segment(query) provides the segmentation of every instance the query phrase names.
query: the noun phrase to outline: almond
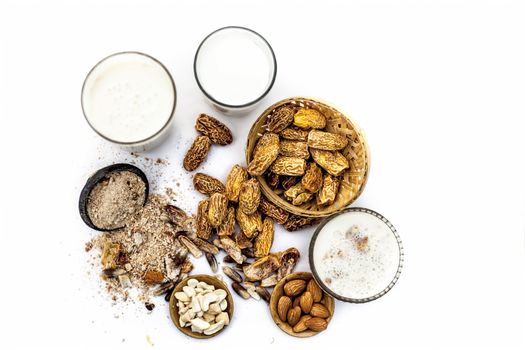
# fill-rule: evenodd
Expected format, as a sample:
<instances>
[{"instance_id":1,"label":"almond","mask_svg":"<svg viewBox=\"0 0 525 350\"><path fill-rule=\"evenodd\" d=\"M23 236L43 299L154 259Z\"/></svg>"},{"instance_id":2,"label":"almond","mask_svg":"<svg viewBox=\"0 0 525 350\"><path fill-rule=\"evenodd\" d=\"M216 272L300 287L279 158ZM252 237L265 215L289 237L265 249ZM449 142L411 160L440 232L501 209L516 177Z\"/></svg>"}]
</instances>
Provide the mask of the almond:
<instances>
[{"instance_id":1,"label":"almond","mask_svg":"<svg viewBox=\"0 0 525 350\"><path fill-rule=\"evenodd\" d=\"M302 293L306 287L306 283L305 281L301 279L296 279L298 280L294 280L287 282L284 286L284 291L286 295L292 297L292 296L296 296Z\"/></svg>"},{"instance_id":2,"label":"almond","mask_svg":"<svg viewBox=\"0 0 525 350\"><path fill-rule=\"evenodd\" d=\"M317 284L314 279L312 279L308 282L306 290L309 291L315 303L319 303L322 299L323 293L321 289Z\"/></svg>"},{"instance_id":3,"label":"almond","mask_svg":"<svg viewBox=\"0 0 525 350\"><path fill-rule=\"evenodd\" d=\"M277 308L277 312L279 316L279 317L282 321L286 322L287 315L289 310L290 310L292 303L290 298L286 296L281 296L278 302Z\"/></svg>"},{"instance_id":4,"label":"almond","mask_svg":"<svg viewBox=\"0 0 525 350\"><path fill-rule=\"evenodd\" d=\"M303 312L306 314L310 313L313 303L313 299L311 293L308 291L306 291L301 295L300 300L300 306Z\"/></svg>"},{"instance_id":5,"label":"almond","mask_svg":"<svg viewBox=\"0 0 525 350\"><path fill-rule=\"evenodd\" d=\"M313 317L305 321L305 324L307 328L313 331L319 332L325 330L327 327L328 323L325 319L317 317Z\"/></svg>"},{"instance_id":6,"label":"almond","mask_svg":"<svg viewBox=\"0 0 525 350\"><path fill-rule=\"evenodd\" d=\"M312 318L312 316L308 315L303 315L300 319L298 323L293 327L293 331L296 333L299 333L304 331L308 329L308 328L306 325L306 321Z\"/></svg>"},{"instance_id":7,"label":"almond","mask_svg":"<svg viewBox=\"0 0 525 350\"><path fill-rule=\"evenodd\" d=\"M312 316L320 318L328 318L330 315L330 313L328 309L322 304L318 303L314 303L311 308L310 313Z\"/></svg>"},{"instance_id":8,"label":"almond","mask_svg":"<svg viewBox=\"0 0 525 350\"><path fill-rule=\"evenodd\" d=\"M288 311L287 318L288 324L293 327L294 326L299 322L301 315L301 309L298 305L297 307L292 308Z\"/></svg>"},{"instance_id":9,"label":"almond","mask_svg":"<svg viewBox=\"0 0 525 350\"><path fill-rule=\"evenodd\" d=\"M294 299L292 305L292 307L300 306L300 298L299 296L295 298Z\"/></svg>"}]
</instances>

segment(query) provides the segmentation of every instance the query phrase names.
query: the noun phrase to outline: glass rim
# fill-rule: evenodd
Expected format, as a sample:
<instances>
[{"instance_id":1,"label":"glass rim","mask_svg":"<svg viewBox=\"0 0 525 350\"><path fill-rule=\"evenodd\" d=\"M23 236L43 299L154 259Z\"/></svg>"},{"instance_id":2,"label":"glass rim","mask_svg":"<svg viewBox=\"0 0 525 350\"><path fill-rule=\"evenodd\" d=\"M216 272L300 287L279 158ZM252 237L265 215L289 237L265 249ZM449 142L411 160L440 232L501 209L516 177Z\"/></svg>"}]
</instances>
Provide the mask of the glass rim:
<instances>
[{"instance_id":1,"label":"glass rim","mask_svg":"<svg viewBox=\"0 0 525 350\"><path fill-rule=\"evenodd\" d=\"M89 71L84 80L81 91L81 106L84 117L89 126L101 137L106 140L116 144L133 146L149 142L161 134L171 123L174 117L177 100L177 96L176 87L173 78L165 65L157 59L150 55L137 51L122 51L111 54L105 57L95 64ZM160 65L160 66L168 75L173 91L174 100L169 117L159 130L152 135L140 140L124 142L115 140L101 133L90 121L84 107L84 92L87 82L94 70L107 60L120 55L125 55L127 54L135 54L143 56L151 60Z\"/></svg>"},{"instance_id":2,"label":"glass rim","mask_svg":"<svg viewBox=\"0 0 525 350\"><path fill-rule=\"evenodd\" d=\"M226 26L215 30L209 34L203 39L199 45L195 54L193 65L194 76L198 86L202 93L209 99L214 103L222 107L235 109L238 108L243 108L251 106L255 104L264 98L269 92L275 83L277 71L277 63L275 54L273 48L265 38L257 32L251 29L245 27L239 26ZM247 31L256 36L259 37L268 48L270 52L272 58L273 66L273 74L271 78L268 86L262 94L254 100L244 104L236 105L229 104L219 101L214 98L205 90L200 81L197 72L197 60L201 49L203 45L210 37L219 32L227 29L239 29Z\"/></svg>"},{"instance_id":3,"label":"glass rim","mask_svg":"<svg viewBox=\"0 0 525 350\"><path fill-rule=\"evenodd\" d=\"M330 216L323 219L314 232L311 239L309 247L309 265L315 280L322 289L327 293L337 299L345 302L356 303L366 303L377 299L383 296L393 288L400 276L404 262L404 250L402 242L398 233L394 226L382 215L370 209L359 207L352 207ZM387 225L396 239L399 250L399 260L397 270L393 278L385 288L380 292L365 298L354 298L346 297L336 293L325 284L317 273L313 259L313 253L316 240L323 227L330 221L337 216L344 214L350 212L360 212L369 214L379 219Z\"/></svg>"}]
</instances>

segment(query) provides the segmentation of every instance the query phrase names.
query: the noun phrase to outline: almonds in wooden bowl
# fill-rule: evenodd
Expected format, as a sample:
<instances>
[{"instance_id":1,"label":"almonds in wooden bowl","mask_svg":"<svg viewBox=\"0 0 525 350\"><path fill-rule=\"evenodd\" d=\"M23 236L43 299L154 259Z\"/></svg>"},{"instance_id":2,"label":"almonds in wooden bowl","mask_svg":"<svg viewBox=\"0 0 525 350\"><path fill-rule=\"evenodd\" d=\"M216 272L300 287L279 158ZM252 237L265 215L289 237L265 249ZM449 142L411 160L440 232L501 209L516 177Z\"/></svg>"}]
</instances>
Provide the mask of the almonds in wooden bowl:
<instances>
[{"instance_id":1,"label":"almonds in wooden bowl","mask_svg":"<svg viewBox=\"0 0 525 350\"><path fill-rule=\"evenodd\" d=\"M334 299L329 295L323 292L313 278L312 274L308 272L298 272L289 275L282 279L275 287L270 300L270 309L273 320L279 328L288 334L297 337L311 337L326 329L333 315L334 309Z\"/></svg>"}]
</instances>

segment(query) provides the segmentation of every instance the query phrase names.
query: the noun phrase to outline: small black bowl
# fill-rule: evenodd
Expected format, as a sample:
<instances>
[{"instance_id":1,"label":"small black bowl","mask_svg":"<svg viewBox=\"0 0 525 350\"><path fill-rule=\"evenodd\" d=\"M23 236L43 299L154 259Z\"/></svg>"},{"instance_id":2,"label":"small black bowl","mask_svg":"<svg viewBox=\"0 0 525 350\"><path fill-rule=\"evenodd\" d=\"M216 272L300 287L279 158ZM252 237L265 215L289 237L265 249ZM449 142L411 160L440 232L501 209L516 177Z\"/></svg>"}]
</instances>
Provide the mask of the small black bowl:
<instances>
[{"instance_id":1,"label":"small black bowl","mask_svg":"<svg viewBox=\"0 0 525 350\"><path fill-rule=\"evenodd\" d=\"M79 210L82 220L91 228L100 231L112 231L120 228L117 228L109 230L100 228L94 225L89 216L87 208L89 196L94 187L111 173L115 172L128 171L133 173L140 177L145 184L145 190L146 194L144 204L146 203L149 193L149 183L147 178L143 171L135 166L125 163L120 163L118 164L114 164L103 168L94 173L87 181L80 194L79 203Z\"/></svg>"}]
</instances>

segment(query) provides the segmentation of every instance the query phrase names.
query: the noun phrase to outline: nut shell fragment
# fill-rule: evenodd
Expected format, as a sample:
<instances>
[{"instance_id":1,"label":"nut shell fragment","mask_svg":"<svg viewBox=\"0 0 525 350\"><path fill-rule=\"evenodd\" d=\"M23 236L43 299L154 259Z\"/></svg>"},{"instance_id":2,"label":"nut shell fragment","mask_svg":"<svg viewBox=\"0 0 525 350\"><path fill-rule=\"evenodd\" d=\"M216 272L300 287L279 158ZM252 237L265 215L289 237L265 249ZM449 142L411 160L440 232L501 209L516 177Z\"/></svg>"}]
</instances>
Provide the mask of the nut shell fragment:
<instances>
[{"instance_id":1,"label":"nut shell fragment","mask_svg":"<svg viewBox=\"0 0 525 350\"><path fill-rule=\"evenodd\" d=\"M173 205L165 205L165 212L167 213L169 220L175 228L177 232L183 231L188 232L195 232L195 222L193 217L188 215L185 211Z\"/></svg>"},{"instance_id":2,"label":"nut shell fragment","mask_svg":"<svg viewBox=\"0 0 525 350\"><path fill-rule=\"evenodd\" d=\"M255 179L251 179L243 182L241 186L239 197L239 210L243 211L245 214L250 215L254 213L257 209L260 201L261 193L258 181Z\"/></svg>"},{"instance_id":3,"label":"nut shell fragment","mask_svg":"<svg viewBox=\"0 0 525 350\"><path fill-rule=\"evenodd\" d=\"M233 282L232 285L233 290L240 296L244 299L248 299L250 298L250 294L247 291L241 284L237 282Z\"/></svg>"},{"instance_id":4,"label":"nut shell fragment","mask_svg":"<svg viewBox=\"0 0 525 350\"><path fill-rule=\"evenodd\" d=\"M267 289L261 286L256 286L256 291L260 296L260 297L268 303L270 302L271 295L270 294Z\"/></svg>"},{"instance_id":5,"label":"nut shell fragment","mask_svg":"<svg viewBox=\"0 0 525 350\"><path fill-rule=\"evenodd\" d=\"M263 229L255 239L254 248L254 253L255 257L263 257L269 254L273 242L274 234L274 224L272 218L266 217L263 221Z\"/></svg>"},{"instance_id":6,"label":"nut shell fragment","mask_svg":"<svg viewBox=\"0 0 525 350\"><path fill-rule=\"evenodd\" d=\"M197 237L192 237L194 238L190 238L195 245L201 250L215 255L219 252L218 248L214 245L205 240L201 239Z\"/></svg>"},{"instance_id":7,"label":"nut shell fragment","mask_svg":"<svg viewBox=\"0 0 525 350\"><path fill-rule=\"evenodd\" d=\"M230 257L234 259L234 261L241 264L242 263L244 259L240 248L235 241L227 237L222 237L221 236L220 241L222 247Z\"/></svg>"},{"instance_id":8,"label":"nut shell fragment","mask_svg":"<svg viewBox=\"0 0 525 350\"><path fill-rule=\"evenodd\" d=\"M204 135L208 136L212 143L221 145L225 145L230 144L233 140L232 134L229 128L224 124L218 120L208 115L204 114L200 114L196 121L195 129Z\"/></svg>"},{"instance_id":9,"label":"nut shell fragment","mask_svg":"<svg viewBox=\"0 0 525 350\"><path fill-rule=\"evenodd\" d=\"M243 281L242 276L236 271L230 267L228 266L223 266L223 270L224 274L234 281L240 283Z\"/></svg>"},{"instance_id":10,"label":"nut shell fragment","mask_svg":"<svg viewBox=\"0 0 525 350\"><path fill-rule=\"evenodd\" d=\"M338 176L342 174L344 170L349 169L349 163L347 158L337 151L328 151L320 150L312 148L310 151L313 159L318 164L323 168L330 174L334 176Z\"/></svg>"},{"instance_id":11,"label":"nut shell fragment","mask_svg":"<svg viewBox=\"0 0 525 350\"><path fill-rule=\"evenodd\" d=\"M296 176L300 176L304 175L306 168L306 161L301 158L280 156L275 160L271 166L270 170L274 173L280 175Z\"/></svg>"},{"instance_id":12,"label":"nut shell fragment","mask_svg":"<svg viewBox=\"0 0 525 350\"><path fill-rule=\"evenodd\" d=\"M317 129L321 129L325 128L326 124L326 119L324 115L318 111L314 109L306 108L300 108L294 116L294 125L304 129L311 129L309 128Z\"/></svg>"},{"instance_id":13,"label":"nut shell fragment","mask_svg":"<svg viewBox=\"0 0 525 350\"><path fill-rule=\"evenodd\" d=\"M274 271L278 269L281 265L279 258L275 254L271 254L257 260L251 264L243 267L243 271L247 280L252 281L258 281L263 279L268 276Z\"/></svg>"},{"instance_id":14,"label":"nut shell fragment","mask_svg":"<svg viewBox=\"0 0 525 350\"><path fill-rule=\"evenodd\" d=\"M229 201L236 202L238 201L238 199L242 183L248 178L248 174L246 170L239 165L234 165L229 174L227 178L226 185L226 195Z\"/></svg>"},{"instance_id":15,"label":"nut shell fragment","mask_svg":"<svg viewBox=\"0 0 525 350\"><path fill-rule=\"evenodd\" d=\"M205 160L208 154L211 144L210 139L206 136L198 136L194 141L190 148L187 152L184 158L183 163L183 167L188 171L193 171L199 167L201 163Z\"/></svg>"},{"instance_id":16,"label":"nut shell fragment","mask_svg":"<svg viewBox=\"0 0 525 350\"><path fill-rule=\"evenodd\" d=\"M203 254L201 250L187 237L183 235L179 235L177 238L188 250L195 258L200 258Z\"/></svg>"},{"instance_id":17,"label":"nut shell fragment","mask_svg":"<svg viewBox=\"0 0 525 350\"><path fill-rule=\"evenodd\" d=\"M110 240L106 240L103 246L101 258L102 267L106 269L112 268L110 269L115 269L117 266L117 261L121 253L121 247L120 243L114 243Z\"/></svg>"},{"instance_id":18,"label":"nut shell fragment","mask_svg":"<svg viewBox=\"0 0 525 350\"><path fill-rule=\"evenodd\" d=\"M145 273L144 278L144 282L149 285L159 284L163 282L164 278L164 274L162 272L154 270L150 270Z\"/></svg>"},{"instance_id":19,"label":"nut shell fragment","mask_svg":"<svg viewBox=\"0 0 525 350\"><path fill-rule=\"evenodd\" d=\"M259 176L263 174L277 158L279 153L279 136L274 133L264 133L258 141L253 151L252 159L248 167L248 172L253 176Z\"/></svg>"},{"instance_id":20,"label":"nut shell fragment","mask_svg":"<svg viewBox=\"0 0 525 350\"><path fill-rule=\"evenodd\" d=\"M205 252L206 259L213 273L216 273L218 270L218 265L215 255L211 254L207 252L206 254Z\"/></svg>"}]
</instances>

